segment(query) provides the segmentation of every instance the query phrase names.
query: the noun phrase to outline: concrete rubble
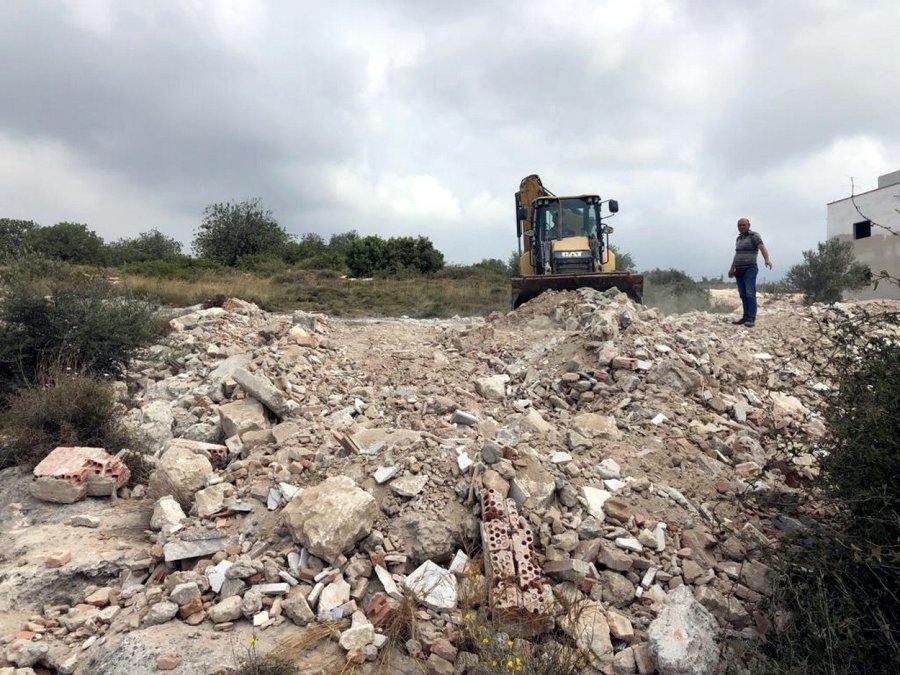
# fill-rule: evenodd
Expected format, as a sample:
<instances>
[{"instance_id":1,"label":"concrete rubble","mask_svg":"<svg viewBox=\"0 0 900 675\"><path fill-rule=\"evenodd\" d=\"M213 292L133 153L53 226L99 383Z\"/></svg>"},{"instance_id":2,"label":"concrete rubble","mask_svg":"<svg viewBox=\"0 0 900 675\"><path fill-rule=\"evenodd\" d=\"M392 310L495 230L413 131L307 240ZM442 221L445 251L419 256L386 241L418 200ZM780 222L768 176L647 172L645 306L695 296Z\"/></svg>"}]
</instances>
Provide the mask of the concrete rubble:
<instances>
[{"instance_id":1,"label":"concrete rubble","mask_svg":"<svg viewBox=\"0 0 900 675\"><path fill-rule=\"evenodd\" d=\"M521 654L550 632L591 657L585 673L713 673L723 640L756 638L771 626L760 611L773 577L761 558L762 547L804 526L802 518L770 518L738 499L749 491L790 496L785 467L773 465L767 430L787 429L810 439L810 452L789 469L803 476L815 475L814 442L824 431L814 409L826 389L810 381L811 365L788 355L809 336L816 311L788 298L763 301L757 331L735 328L721 315L700 313L663 317L615 292L586 291L543 294L517 311L484 319L345 321L304 313L270 314L243 300L227 299L221 307L184 309L171 321L172 333L135 363L121 387L125 422L145 441L153 468L147 485L131 484L117 449L59 448L38 466L27 489L9 502L10 527L0 527L0 545L18 556L0 559L0 669L42 668L62 673L123 672L136 652L160 670L214 672L234 657L219 639L230 634L285 637L316 624L334 622L333 638L313 648L374 672L388 662L389 670L464 673L480 658L465 633L472 616L484 611ZM416 636L396 640L387 628L410 602ZM191 642L155 636L184 626ZM15 489L18 472L0 472L0 487ZM49 503L36 512L27 490ZM85 498L113 494L117 501Z\"/></svg>"}]
</instances>

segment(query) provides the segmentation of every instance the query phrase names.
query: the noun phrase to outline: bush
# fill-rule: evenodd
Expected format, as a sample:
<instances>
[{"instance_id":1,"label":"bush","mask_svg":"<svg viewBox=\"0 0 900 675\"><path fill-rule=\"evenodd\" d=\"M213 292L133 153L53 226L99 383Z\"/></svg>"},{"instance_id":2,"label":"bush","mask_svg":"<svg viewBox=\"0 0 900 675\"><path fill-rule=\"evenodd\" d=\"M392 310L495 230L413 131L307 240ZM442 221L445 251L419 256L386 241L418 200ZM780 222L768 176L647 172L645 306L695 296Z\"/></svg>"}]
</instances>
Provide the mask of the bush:
<instances>
[{"instance_id":1,"label":"bush","mask_svg":"<svg viewBox=\"0 0 900 675\"><path fill-rule=\"evenodd\" d=\"M644 288L643 301L645 305L658 308L665 314L680 313L694 310L707 311L713 309L710 292L685 273L674 269L664 270L657 269L644 273Z\"/></svg>"},{"instance_id":2,"label":"bush","mask_svg":"<svg viewBox=\"0 0 900 675\"><path fill-rule=\"evenodd\" d=\"M102 447L113 453L130 444L128 434L120 423L111 385L88 376L66 374L64 368L40 378L38 383L21 389L8 399L6 408L0 417L3 439L0 449L0 469L19 464L33 464L39 462L49 451L58 446L79 446Z\"/></svg>"},{"instance_id":3,"label":"bush","mask_svg":"<svg viewBox=\"0 0 900 675\"><path fill-rule=\"evenodd\" d=\"M131 274L157 278L174 279L186 281L194 281L203 276L208 272L223 270L223 266L218 263L204 259L181 255L163 259L126 263L121 266L121 271L126 274Z\"/></svg>"},{"instance_id":4,"label":"bush","mask_svg":"<svg viewBox=\"0 0 900 675\"><path fill-rule=\"evenodd\" d=\"M29 221L5 218L0 218L0 261L12 260L21 255L24 250L26 242L31 233L39 227L34 221Z\"/></svg>"},{"instance_id":5,"label":"bush","mask_svg":"<svg viewBox=\"0 0 900 675\"><path fill-rule=\"evenodd\" d=\"M793 266L785 276L785 282L791 289L804 293L804 300L808 303L820 302L831 303L839 301L844 291L857 290L865 287L871 283L871 273L868 267L856 261L851 242L832 238L823 243L819 243L817 251L803 251L804 262Z\"/></svg>"},{"instance_id":6,"label":"bush","mask_svg":"<svg viewBox=\"0 0 900 675\"><path fill-rule=\"evenodd\" d=\"M352 275L358 277L411 275L438 272L444 265L444 258L442 253L434 249L432 242L427 237L394 237L386 241L376 235L351 239L346 246L346 263Z\"/></svg>"},{"instance_id":7,"label":"bush","mask_svg":"<svg viewBox=\"0 0 900 675\"><path fill-rule=\"evenodd\" d=\"M12 266L8 272L5 295L0 303L0 395L11 392L19 386L35 383L41 371L53 364L62 364L90 375L118 375L122 373L132 355L138 348L148 345L161 334L163 325L156 317L155 308L146 303L116 296L110 285L103 279L72 274L70 270L34 259ZM44 268L51 272L47 277L39 274Z\"/></svg>"},{"instance_id":8,"label":"bush","mask_svg":"<svg viewBox=\"0 0 900 675\"><path fill-rule=\"evenodd\" d=\"M137 262L155 260L161 260L180 256L182 247L181 243L174 239L166 236L156 229L144 232L133 238L120 240L109 244L106 248L107 265L119 265L129 262Z\"/></svg>"},{"instance_id":9,"label":"bush","mask_svg":"<svg viewBox=\"0 0 900 675\"><path fill-rule=\"evenodd\" d=\"M256 198L238 203L218 203L208 206L204 213L204 218L195 235L192 246L198 256L229 266L234 266L241 257L261 254L281 257L292 237L274 220L271 211L264 208L260 199Z\"/></svg>"},{"instance_id":10,"label":"bush","mask_svg":"<svg viewBox=\"0 0 900 675\"><path fill-rule=\"evenodd\" d=\"M822 325L834 348L826 355L834 388L823 409L827 432L819 444L820 476L807 495L816 500L818 516L801 538L773 552L773 563L779 572L774 608L787 611L792 620L785 631L764 645L763 653L772 659L767 672L828 673L892 673L900 671L900 491L896 483L900 472L900 416L896 413L900 396L900 345L878 334L896 334L900 315L889 314L876 317L864 315L860 321L839 317Z\"/></svg>"},{"instance_id":11,"label":"bush","mask_svg":"<svg viewBox=\"0 0 900 675\"><path fill-rule=\"evenodd\" d=\"M37 254L47 258L66 262L84 264L103 264L105 252L103 239L83 223L60 222L53 226L36 228L30 231L25 242L28 248Z\"/></svg>"},{"instance_id":12,"label":"bush","mask_svg":"<svg viewBox=\"0 0 900 675\"><path fill-rule=\"evenodd\" d=\"M288 267L287 263L283 259L267 254L255 254L240 257L237 261L235 267L238 269L260 276L272 276L284 273Z\"/></svg>"}]
</instances>

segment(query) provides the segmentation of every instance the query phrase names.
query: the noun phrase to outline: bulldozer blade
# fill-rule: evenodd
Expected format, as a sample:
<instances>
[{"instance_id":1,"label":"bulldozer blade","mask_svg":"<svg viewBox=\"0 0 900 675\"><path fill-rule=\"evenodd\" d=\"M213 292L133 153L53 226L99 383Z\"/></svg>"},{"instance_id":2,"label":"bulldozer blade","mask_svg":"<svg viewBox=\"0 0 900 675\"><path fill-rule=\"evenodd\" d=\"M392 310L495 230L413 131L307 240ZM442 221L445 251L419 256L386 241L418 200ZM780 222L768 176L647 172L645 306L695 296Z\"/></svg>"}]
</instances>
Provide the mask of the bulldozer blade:
<instances>
[{"instance_id":1,"label":"bulldozer blade","mask_svg":"<svg viewBox=\"0 0 900 675\"><path fill-rule=\"evenodd\" d=\"M607 273L579 274L575 275L543 275L512 278L512 289L511 300L514 309L526 302L536 297L541 293L548 290L572 290L587 287L602 291L612 288L616 288L625 293L634 301L641 302L643 291L643 276L638 274L611 272Z\"/></svg>"}]
</instances>

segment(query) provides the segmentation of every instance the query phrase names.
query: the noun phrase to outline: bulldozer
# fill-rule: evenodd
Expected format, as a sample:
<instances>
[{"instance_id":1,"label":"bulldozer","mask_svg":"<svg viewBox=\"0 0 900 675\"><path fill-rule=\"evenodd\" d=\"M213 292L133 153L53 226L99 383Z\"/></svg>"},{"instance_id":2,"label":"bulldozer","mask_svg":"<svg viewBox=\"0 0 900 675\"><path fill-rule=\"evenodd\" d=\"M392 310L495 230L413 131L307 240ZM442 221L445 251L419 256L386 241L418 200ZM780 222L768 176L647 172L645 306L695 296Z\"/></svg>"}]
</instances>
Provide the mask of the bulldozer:
<instances>
[{"instance_id":1,"label":"bulldozer","mask_svg":"<svg viewBox=\"0 0 900 675\"><path fill-rule=\"evenodd\" d=\"M519 275L512 278L512 307L517 307L547 290L571 290L588 286L601 291L616 287L637 302L641 302L643 290L643 275L616 271L615 253L609 248L608 238L614 229L604 222L619 211L618 202L613 199L603 200L596 194L585 194L572 196L557 196L545 187L536 173L522 179L515 198L518 245ZM605 204L608 212L605 217L600 214Z\"/></svg>"}]
</instances>

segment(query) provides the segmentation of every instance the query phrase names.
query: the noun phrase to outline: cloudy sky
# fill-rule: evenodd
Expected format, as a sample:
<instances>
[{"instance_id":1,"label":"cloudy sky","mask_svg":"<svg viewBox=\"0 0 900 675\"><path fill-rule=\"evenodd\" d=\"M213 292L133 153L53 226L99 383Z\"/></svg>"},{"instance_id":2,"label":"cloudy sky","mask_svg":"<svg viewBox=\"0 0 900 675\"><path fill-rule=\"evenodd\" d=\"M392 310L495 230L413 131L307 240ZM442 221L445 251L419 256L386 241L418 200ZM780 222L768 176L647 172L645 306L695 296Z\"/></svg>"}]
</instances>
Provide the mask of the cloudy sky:
<instances>
[{"instance_id":1,"label":"cloudy sky","mask_svg":"<svg viewBox=\"0 0 900 675\"><path fill-rule=\"evenodd\" d=\"M620 200L613 242L633 255L641 269L672 267L714 277L728 270L738 217L747 215L768 244L776 269L765 278L775 279L825 236L825 202L849 196L852 177L859 191L875 188L878 175L900 169L900 8L898 0L634 0L549 2L400 0L315 2L263 0L2 0L0 9L0 217L32 219L46 226L65 220L85 223L108 241L156 228L188 244L209 203L259 197L289 233L425 235L455 264L508 256L515 245L513 195L522 177L536 172L556 194L592 192Z\"/></svg>"}]
</instances>

